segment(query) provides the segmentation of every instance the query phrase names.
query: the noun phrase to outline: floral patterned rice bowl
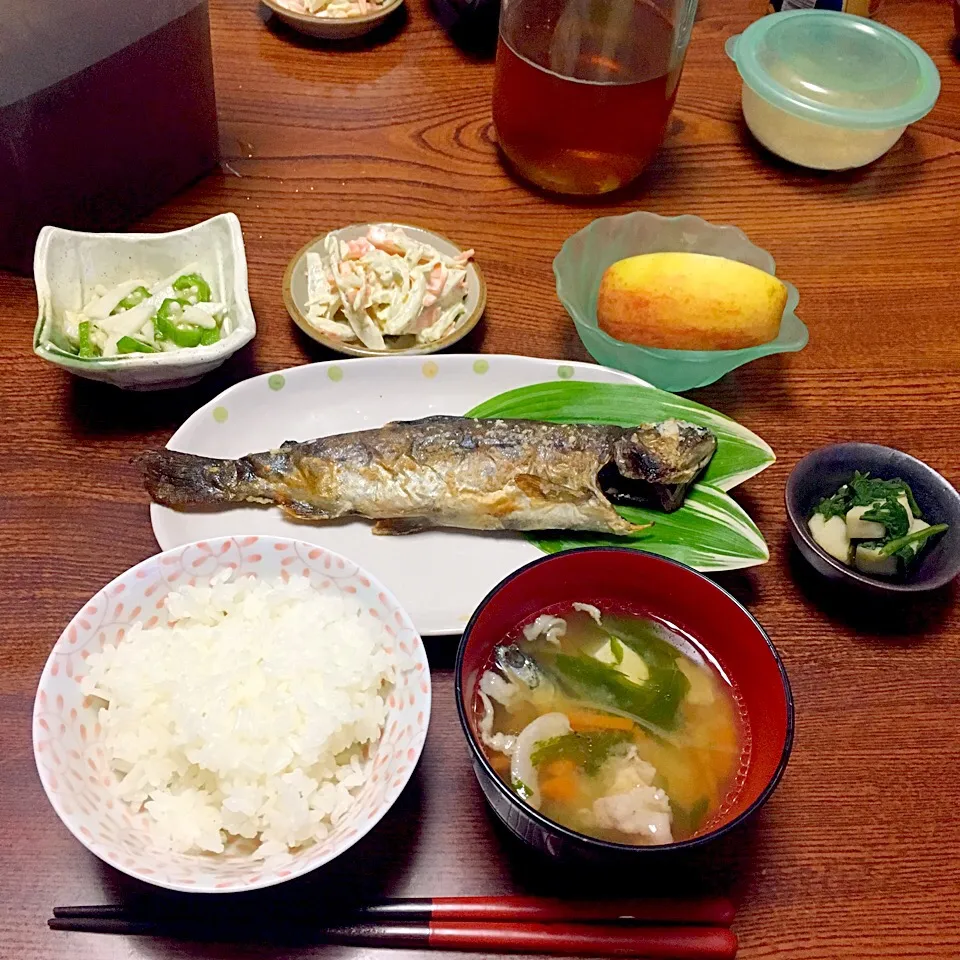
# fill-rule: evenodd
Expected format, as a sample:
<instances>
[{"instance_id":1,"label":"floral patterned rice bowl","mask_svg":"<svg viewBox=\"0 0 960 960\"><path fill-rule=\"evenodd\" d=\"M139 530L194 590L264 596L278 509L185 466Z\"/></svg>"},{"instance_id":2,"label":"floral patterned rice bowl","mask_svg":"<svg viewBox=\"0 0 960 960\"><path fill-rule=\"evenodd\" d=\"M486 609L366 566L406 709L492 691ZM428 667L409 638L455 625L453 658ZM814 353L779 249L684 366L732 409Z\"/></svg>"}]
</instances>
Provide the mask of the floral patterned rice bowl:
<instances>
[{"instance_id":1,"label":"floral patterned rice bowl","mask_svg":"<svg viewBox=\"0 0 960 960\"><path fill-rule=\"evenodd\" d=\"M414 624L389 591L357 565L331 551L293 539L251 536L213 539L172 549L141 562L103 588L80 610L58 640L42 672L32 717L34 753L41 782L57 814L78 840L109 865L140 880L173 890L214 893L266 887L302 875L336 858L371 830L392 806L410 778L423 748L430 715L431 687L427 657ZM263 579L306 577L320 593L353 596L371 621L387 631L397 679L387 696L388 714L380 741L372 751L372 772L350 811L322 841L264 859L244 853L216 855L171 853L156 843L149 829L148 814L134 811L116 795L117 780L101 744L96 706L83 696L80 687L88 654L121 640L134 622L149 628L158 622L167 594L185 584L204 584L225 567Z\"/></svg>"}]
</instances>

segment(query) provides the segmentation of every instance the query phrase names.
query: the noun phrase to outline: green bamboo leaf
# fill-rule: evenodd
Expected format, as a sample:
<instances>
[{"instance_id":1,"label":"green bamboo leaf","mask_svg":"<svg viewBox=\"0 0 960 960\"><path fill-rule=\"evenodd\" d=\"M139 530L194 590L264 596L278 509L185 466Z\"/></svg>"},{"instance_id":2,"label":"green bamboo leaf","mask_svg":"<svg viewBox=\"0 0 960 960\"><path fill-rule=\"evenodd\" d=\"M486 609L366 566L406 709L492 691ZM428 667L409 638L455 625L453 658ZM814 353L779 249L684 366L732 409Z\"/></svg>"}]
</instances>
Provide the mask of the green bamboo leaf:
<instances>
[{"instance_id":1,"label":"green bamboo leaf","mask_svg":"<svg viewBox=\"0 0 960 960\"><path fill-rule=\"evenodd\" d=\"M579 381L560 381L530 385L501 394L470 410L466 416L489 418L528 419L556 422L596 423L629 426L675 418L709 428L717 436L718 448L701 480L721 490L729 490L770 466L777 459L768 444L748 429L710 408L646 384L610 384Z\"/></svg>"},{"instance_id":2,"label":"green bamboo leaf","mask_svg":"<svg viewBox=\"0 0 960 960\"><path fill-rule=\"evenodd\" d=\"M678 561L703 572L739 569L765 563L769 558L769 552L762 534L744 510L724 492L707 483L698 483L691 490L683 506L674 513L666 514L658 510L638 508L618 508L618 513L626 519L637 524L653 522L652 526L635 535L626 537L591 533L564 533L550 538L528 534L528 539L546 553L590 546L610 546L637 549Z\"/></svg>"}]
</instances>

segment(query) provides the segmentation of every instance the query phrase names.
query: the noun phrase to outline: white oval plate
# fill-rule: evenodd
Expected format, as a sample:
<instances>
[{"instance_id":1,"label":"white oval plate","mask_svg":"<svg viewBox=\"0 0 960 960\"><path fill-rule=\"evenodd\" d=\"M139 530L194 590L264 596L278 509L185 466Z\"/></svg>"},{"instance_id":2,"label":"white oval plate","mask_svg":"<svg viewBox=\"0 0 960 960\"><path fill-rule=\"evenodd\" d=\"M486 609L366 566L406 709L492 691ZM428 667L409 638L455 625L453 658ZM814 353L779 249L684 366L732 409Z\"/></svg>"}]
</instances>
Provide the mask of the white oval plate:
<instances>
[{"instance_id":1,"label":"white oval plate","mask_svg":"<svg viewBox=\"0 0 960 960\"><path fill-rule=\"evenodd\" d=\"M315 363L255 377L232 386L194 413L172 437L167 448L209 457L230 458L276 447L285 440L304 441L327 435L379 427L392 420L416 419L433 415L461 415L483 401L506 391L560 377L610 383L644 383L632 375L586 363L564 362L514 356L456 354L431 357L388 357ZM350 558L388 586L411 616L421 635L459 634L482 599L503 577L543 554L519 534L440 530L395 537L373 536L370 523L362 520L321 524L300 523L283 516L278 508L245 507L217 512L182 513L155 504L150 507L153 530L162 549L167 550L194 541L241 534L289 537L311 542Z\"/></svg>"}]
</instances>

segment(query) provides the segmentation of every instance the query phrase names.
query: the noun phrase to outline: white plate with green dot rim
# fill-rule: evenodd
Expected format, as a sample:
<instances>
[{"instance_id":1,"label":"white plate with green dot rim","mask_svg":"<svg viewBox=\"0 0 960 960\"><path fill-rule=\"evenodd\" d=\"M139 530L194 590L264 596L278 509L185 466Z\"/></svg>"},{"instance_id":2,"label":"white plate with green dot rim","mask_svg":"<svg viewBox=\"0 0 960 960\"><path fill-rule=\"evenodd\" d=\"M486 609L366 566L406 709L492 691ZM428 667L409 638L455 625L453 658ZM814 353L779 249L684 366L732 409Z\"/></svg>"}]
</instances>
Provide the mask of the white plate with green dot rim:
<instances>
[{"instance_id":1,"label":"white plate with green dot rim","mask_svg":"<svg viewBox=\"0 0 960 960\"><path fill-rule=\"evenodd\" d=\"M258 376L234 385L194 413L169 440L169 449L216 458L235 458L251 452L274 448L286 440L303 441L326 435L380 427L386 422L438 415L459 415L505 391L560 378L607 383L643 383L631 375L586 363L564 362L514 356L457 354L431 357L388 357L316 363ZM294 522L275 509L248 507L217 512L178 512L155 504L150 508L154 533L163 551L194 541L241 534L289 537L312 542L350 558L387 585L411 616L422 635L459 634L484 596L509 573L544 554L534 545L518 534L439 530L398 537L374 537L370 523L362 520L321 525Z\"/></svg>"}]
</instances>

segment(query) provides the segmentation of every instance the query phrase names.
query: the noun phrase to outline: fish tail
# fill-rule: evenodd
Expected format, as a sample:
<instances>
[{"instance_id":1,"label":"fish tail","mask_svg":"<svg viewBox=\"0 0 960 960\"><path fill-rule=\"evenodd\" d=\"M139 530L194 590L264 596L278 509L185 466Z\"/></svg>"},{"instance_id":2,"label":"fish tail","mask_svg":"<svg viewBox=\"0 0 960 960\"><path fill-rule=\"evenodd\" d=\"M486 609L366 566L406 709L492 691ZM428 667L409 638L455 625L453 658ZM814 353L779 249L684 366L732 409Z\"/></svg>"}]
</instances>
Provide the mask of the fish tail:
<instances>
[{"instance_id":1,"label":"fish tail","mask_svg":"<svg viewBox=\"0 0 960 960\"><path fill-rule=\"evenodd\" d=\"M219 460L166 450L145 453L135 460L142 472L145 488L154 502L166 506L176 508L206 505L247 502L253 500L268 502L273 500L269 488L251 469L252 465L246 460Z\"/></svg>"}]
</instances>

